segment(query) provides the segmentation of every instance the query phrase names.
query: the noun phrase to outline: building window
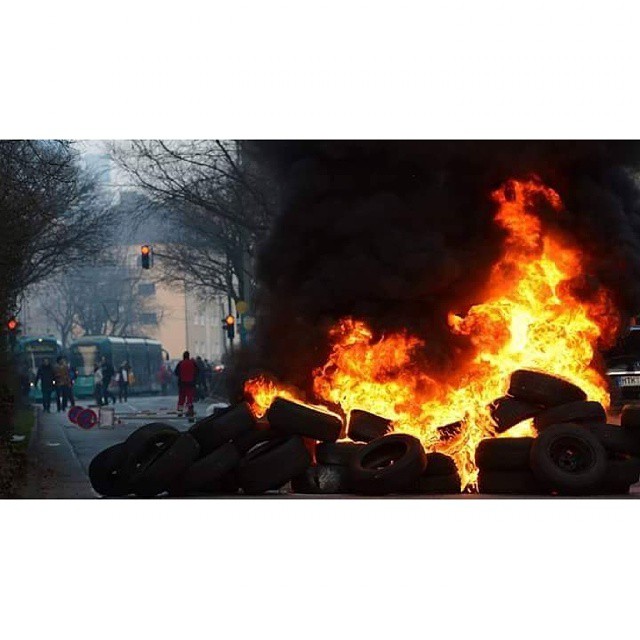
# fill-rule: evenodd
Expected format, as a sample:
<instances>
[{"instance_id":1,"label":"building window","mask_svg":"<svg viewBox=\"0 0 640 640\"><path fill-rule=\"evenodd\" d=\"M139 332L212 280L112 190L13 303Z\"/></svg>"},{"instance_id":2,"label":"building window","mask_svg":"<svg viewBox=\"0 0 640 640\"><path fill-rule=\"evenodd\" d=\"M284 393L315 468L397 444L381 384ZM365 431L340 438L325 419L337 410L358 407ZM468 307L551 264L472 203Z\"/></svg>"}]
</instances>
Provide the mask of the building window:
<instances>
[{"instance_id":1,"label":"building window","mask_svg":"<svg viewBox=\"0 0 640 640\"><path fill-rule=\"evenodd\" d=\"M139 320L141 324L146 325L157 325L157 313L141 313L139 316Z\"/></svg>"},{"instance_id":2,"label":"building window","mask_svg":"<svg viewBox=\"0 0 640 640\"><path fill-rule=\"evenodd\" d=\"M144 296L150 296L155 295L156 291L155 283L140 283L138 286L138 291L139 295Z\"/></svg>"}]
</instances>

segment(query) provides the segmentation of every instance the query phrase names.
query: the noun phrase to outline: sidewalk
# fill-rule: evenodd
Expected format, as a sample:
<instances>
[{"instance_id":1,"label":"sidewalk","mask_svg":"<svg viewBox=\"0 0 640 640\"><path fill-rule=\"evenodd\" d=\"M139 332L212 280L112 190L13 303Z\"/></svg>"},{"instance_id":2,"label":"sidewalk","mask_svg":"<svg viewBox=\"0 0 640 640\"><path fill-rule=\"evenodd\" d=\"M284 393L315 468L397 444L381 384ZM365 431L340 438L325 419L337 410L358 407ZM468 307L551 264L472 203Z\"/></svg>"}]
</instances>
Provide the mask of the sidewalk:
<instances>
[{"instance_id":1,"label":"sidewalk","mask_svg":"<svg viewBox=\"0 0 640 640\"><path fill-rule=\"evenodd\" d=\"M21 497L28 498L52 498L56 499L89 498L97 497L79 460L64 431L66 415L62 413L45 414L39 407L36 422L28 449L28 463L27 482Z\"/></svg>"}]
</instances>

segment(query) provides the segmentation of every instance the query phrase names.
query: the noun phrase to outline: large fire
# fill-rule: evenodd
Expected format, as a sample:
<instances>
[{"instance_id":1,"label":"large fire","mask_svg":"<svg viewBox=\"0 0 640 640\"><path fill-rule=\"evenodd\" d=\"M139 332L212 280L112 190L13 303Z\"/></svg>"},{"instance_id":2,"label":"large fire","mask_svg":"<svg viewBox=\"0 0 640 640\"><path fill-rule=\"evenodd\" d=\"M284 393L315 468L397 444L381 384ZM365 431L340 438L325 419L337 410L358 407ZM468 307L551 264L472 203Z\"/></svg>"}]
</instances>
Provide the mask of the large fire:
<instances>
[{"instance_id":1,"label":"large fire","mask_svg":"<svg viewBox=\"0 0 640 640\"><path fill-rule=\"evenodd\" d=\"M491 195L498 205L495 222L507 232L502 255L493 267L485 287L477 296L482 302L470 308L464 316L450 313L448 321L451 332L468 338L476 354L449 375L431 370L415 357L423 345L420 339L400 332L376 339L364 322L349 318L341 320L330 332L332 351L325 365L314 371L314 402L338 405L347 417L352 409L362 409L392 419L394 430L417 436L428 451L441 451L455 458L464 487L473 487L477 474L473 455L480 440L497 435L487 405L506 393L511 372L519 368L537 369L567 378L584 389L590 399L609 405L606 381L592 363L597 342L611 343L619 321L608 292L601 287L591 291L587 301L578 299L573 286L584 278L585 266L580 251L549 230L545 230L532 205L542 200L559 213L563 207L558 194L535 179L525 181L510 181ZM262 377L247 381L245 388L256 414L262 416L275 396L301 400L301 394ZM524 423L509 430L501 437L533 435L531 423ZM462 423L445 431L438 428L453 423Z\"/></svg>"}]
</instances>

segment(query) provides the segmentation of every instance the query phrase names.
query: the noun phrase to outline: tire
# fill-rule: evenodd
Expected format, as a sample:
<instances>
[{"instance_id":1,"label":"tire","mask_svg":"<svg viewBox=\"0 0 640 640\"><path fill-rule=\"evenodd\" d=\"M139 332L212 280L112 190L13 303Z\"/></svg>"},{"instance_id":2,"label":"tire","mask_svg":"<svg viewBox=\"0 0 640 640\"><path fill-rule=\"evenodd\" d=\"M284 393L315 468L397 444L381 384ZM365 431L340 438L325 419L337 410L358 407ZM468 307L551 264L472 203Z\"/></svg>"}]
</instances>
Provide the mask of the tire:
<instances>
[{"instance_id":1,"label":"tire","mask_svg":"<svg viewBox=\"0 0 640 640\"><path fill-rule=\"evenodd\" d=\"M348 467L341 465L321 464L308 467L303 474L292 479L291 484L293 493L308 494L344 494L350 492L349 477Z\"/></svg>"},{"instance_id":2,"label":"tire","mask_svg":"<svg viewBox=\"0 0 640 640\"><path fill-rule=\"evenodd\" d=\"M316 459L318 464L329 465L337 465L348 466L356 452L362 448L364 444L356 442L339 442L331 443L328 442L324 443L319 443L316 448Z\"/></svg>"},{"instance_id":3,"label":"tire","mask_svg":"<svg viewBox=\"0 0 640 640\"><path fill-rule=\"evenodd\" d=\"M622 408L621 417L621 426L630 431L640 434L640 406L634 405L626 405Z\"/></svg>"},{"instance_id":4,"label":"tire","mask_svg":"<svg viewBox=\"0 0 640 640\"><path fill-rule=\"evenodd\" d=\"M422 475L424 477L444 476L457 475L458 473L457 467L453 458L444 454L437 452L427 453L427 464L425 470Z\"/></svg>"},{"instance_id":5,"label":"tire","mask_svg":"<svg viewBox=\"0 0 640 640\"><path fill-rule=\"evenodd\" d=\"M506 438L492 438L483 440L479 443L475 453L475 462L480 470L505 471L526 471L530 470L529 462L531 449L534 439L530 437Z\"/></svg>"},{"instance_id":6,"label":"tire","mask_svg":"<svg viewBox=\"0 0 640 640\"><path fill-rule=\"evenodd\" d=\"M640 438L636 437L631 431L616 425L604 424L585 424L584 428L597 437L607 451L611 453L640 456Z\"/></svg>"},{"instance_id":7,"label":"tire","mask_svg":"<svg viewBox=\"0 0 640 640\"><path fill-rule=\"evenodd\" d=\"M640 458L634 457L630 457L624 460L609 460L605 475L604 484L605 489L610 488L616 489L620 487L626 486L626 494L631 485L636 484L640 478Z\"/></svg>"},{"instance_id":8,"label":"tire","mask_svg":"<svg viewBox=\"0 0 640 640\"><path fill-rule=\"evenodd\" d=\"M196 422L188 431L195 439L199 445L203 456L206 456L222 445L253 429L256 423L255 419L247 403L241 403L217 416L210 416Z\"/></svg>"},{"instance_id":9,"label":"tire","mask_svg":"<svg viewBox=\"0 0 640 640\"><path fill-rule=\"evenodd\" d=\"M586 393L575 385L565 379L536 371L522 369L514 371L511 377L508 395L520 400L545 407L551 407L575 401L586 401Z\"/></svg>"},{"instance_id":10,"label":"tire","mask_svg":"<svg viewBox=\"0 0 640 640\"><path fill-rule=\"evenodd\" d=\"M124 465L127 459L127 450L124 443L120 443L105 449L94 457L89 466L88 473L90 481L94 490L101 495L111 497L119 497L127 495L130 491L130 479L124 472Z\"/></svg>"},{"instance_id":11,"label":"tire","mask_svg":"<svg viewBox=\"0 0 640 640\"><path fill-rule=\"evenodd\" d=\"M287 434L304 436L316 440L333 442L339 438L342 430L342 422L337 416L327 413L278 397L274 401L267 411L266 417L272 428Z\"/></svg>"},{"instance_id":12,"label":"tire","mask_svg":"<svg viewBox=\"0 0 640 640\"><path fill-rule=\"evenodd\" d=\"M351 440L355 442L363 442L367 443L391 433L392 429L390 420L366 411L356 409L350 412L348 428L348 435Z\"/></svg>"},{"instance_id":13,"label":"tire","mask_svg":"<svg viewBox=\"0 0 640 640\"><path fill-rule=\"evenodd\" d=\"M301 475L311 464L312 460L301 437L293 435L266 441L250 450L241 461L238 470L238 477L240 486L245 494L261 494L269 490L278 489L295 477Z\"/></svg>"},{"instance_id":14,"label":"tire","mask_svg":"<svg viewBox=\"0 0 640 640\"><path fill-rule=\"evenodd\" d=\"M589 401L576 401L550 408L543 411L534 418L534 426L539 433L546 427L553 424L570 423L599 422L606 423L606 413L603 407L599 402Z\"/></svg>"},{"instance_id":15,"label":"tire","mask_svg":"<svg viewBox=\"0 0 640 640\"><path fill-rule=\"evenodd\" d=\"M405 434L392 434L374 440L357 451L349 466L350 474L350 482L355 492L367 495L381 495L400 492L415 483L425 470L427 463L426 454L419 440L412 436Z\"/></svg>"},{"instance_id":16,"label":"tire","mask_svg":"<svg viewBox=\"0 0 640 640\"><path fill-rule=\"evenodd\" d=\"M428 476L424 474L419 478L412 487L403 492L414 495L442 495L459 494L461 491L461 482L458 473L441 476Z\"/></svg>"},{"instance_id":17,"label":"tire","mask_svg":"<svg viewBox=\"0 0 640 640\"><path fill-rule=\"evenodd\" d=\"M240 461L240 456L236 447L231 443L225 443L216 450L194 462L178 480L171 492L175 494L180 493L188 494L197 492L202 493L210 492L217 493L222 490L222 479L237 467Z\"/></svg>"},{"instance_id":18,"label":"tire","mask_svg":"<svg viewBox=\"0 0 640 640\"><path fill-rule=\"evenodd\" d=\"M198 457L200 453L200 448L196 440L189 433L182 433L168 446L164 448L160 454L151 461L137 477L133 486L134 493L140 497L153 497L170 489L176 482L189 468Z\"/></svg>"},{"instance_id":19,"label":"tire","mask_svg":"<svg viewBox=\"0 0 640 640\"><path fill-rule=\"evenodd\" d=\"M179 437L180 433L177 429L163 423L149 423L133 432L123 443L127 451L127 459L124 465L124 472L130 479L131 485L135 484L139 475L168 447Z\"/></svg>"},{"instance_id":20,"label":"tire","mask_svg":"<svg viewBox=\"0 0 640 640\"><path fill-rule=\"evenodd\" d=\"M510 471L503 471L483 470L479 473L478 480L478 492L484 494L507 495L547 495L548 491L541 484L530 470Z\"/></svg>"},{"instance_id":21,"label":"tire","mask_svg":"<svg viewBox=\"0 0 640 640\"><path fill-rule=\"evenodd\" d=\"M531 448L530 465L537 480L547 489L567 495L582 495L593 493L602 488L608 464L606 452L598 438L587 429L575 424L549 425L534 442Z\"/></svg>"},{"instance_id":22,"label":"tire","mask_svg":"<svg viewBox=\"0 0 640 640\"><path fill-rule=\"evenodd\" d=\"M496 428L496 432L502 433L514 426L537 415L541 411L540 407L531 403L505 396L494 401L490 406L490 414L494 423Z\"/></svg>"},{"instance_id":23,"label":"tire","mask_svg":"<svg viewBox=\"0 0 640 640\"><path fill-rule=\"evenodd\" d=\"M235 446L241 458L243 457L255 447L265 442L282 438L283 434L272 429L251 429L253 430L241 434L236 438L232 440L233 445Z\"/></svg>"}]
</instances>

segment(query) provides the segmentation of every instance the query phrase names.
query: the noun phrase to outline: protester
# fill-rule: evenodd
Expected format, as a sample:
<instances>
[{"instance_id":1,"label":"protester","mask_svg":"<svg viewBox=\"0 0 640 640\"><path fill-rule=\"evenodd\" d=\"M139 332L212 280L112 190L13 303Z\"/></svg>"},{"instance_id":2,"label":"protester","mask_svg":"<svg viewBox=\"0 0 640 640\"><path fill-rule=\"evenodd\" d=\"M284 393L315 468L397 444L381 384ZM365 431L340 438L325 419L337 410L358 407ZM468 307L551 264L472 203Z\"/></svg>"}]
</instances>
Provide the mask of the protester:
<instances>
[{"instance_id":1,"label":"protester","mask_svg":"<svg viewBox=\"0 0 640 640\"><path fill-rule=\"evenodd\" d=\"M54 370L50 362L49 358L44 358L43 362L38 368L35 380L35 385L37 385L39 381L41 385L43 410L50 414L51 396L54 390Z\"/></svg>"},{"instance_id":2,"label":"protester","mask_svg":"<svg viewBox=\"0 0 640 640\"><path fill-rule=\"evenodd\" d=\"M198 373L198 369L195 360L191 359L188 351L183 352L183 359L177 364L174 372L178 379L178 392L179 390L177 409L179 414L182 414L185 404L187 408L187 415L192 416L194 412L193 409L194 395Z\"/></svg>"},{"instance_id":3,"label":"protester","mask_svg":"<svg viewBox=\"0 0 640 640\"><path fill-rule=\"evenodd\" d=\"M98 406L102 406L103 402L103 375L101 366L97 363L94 368L94 398Z\"/></svg>"},{"instance_id":4,"label":"protester","mask_svg":"<svg viewBox=\"0 0 640 640\"><path fill-rule=\"evenodd\" d=\"M122 363L116 375L116 377L118 384L118 397L120 402L128 402L128 395L129 381L131 372L131 368L126 360L122 362Z\"/></svg>"},{"instance_id":5,"label":"protester","mask_svg":"<svg viewBox=\"0 0 640 640\"><path fill-rule=\"evenodd\" d=\"M72 406L76 406L72 391L72 387L71 376L69 368L64 357L60 356L56 360L57 364L54 368L54 377L58 412L66 410L68 402Z\"/></svg>"},{"instance_id":6,"label":"protester","mask_svg":"<svg viewBox=\"0 0 640 640\"><path fill-rule=\"evenodd\" d=\"M115 406L116 400L115 394L111 391L109 387L115 372L114 368L110 361L104 356L101 358L102 385L104 404L108 406L110 398Z\"/></svg>"}]
</instances>

